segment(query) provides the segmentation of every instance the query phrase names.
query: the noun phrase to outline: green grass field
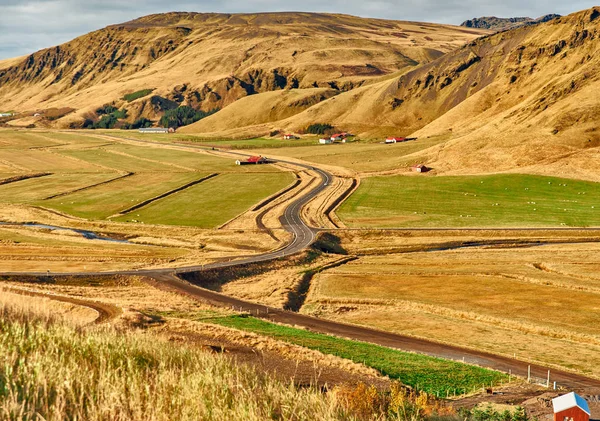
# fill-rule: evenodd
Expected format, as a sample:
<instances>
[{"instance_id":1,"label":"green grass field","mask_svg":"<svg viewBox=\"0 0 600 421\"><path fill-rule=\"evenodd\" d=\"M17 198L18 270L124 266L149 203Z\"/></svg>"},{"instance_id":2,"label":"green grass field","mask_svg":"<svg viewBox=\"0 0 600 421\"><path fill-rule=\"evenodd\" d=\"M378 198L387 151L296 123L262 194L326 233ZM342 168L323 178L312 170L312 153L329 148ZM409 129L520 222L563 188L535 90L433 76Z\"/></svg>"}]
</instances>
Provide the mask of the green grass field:
<instances>
[{"instance_id":1,"label":"green grass field","mask_svg":"<svg viewBox=\"0 0 600 421\"><path fill-rule=\"evenodd\" d=\"M115 219L124 222L134 220L150 224L159 224L193 226L205 228L213 228L224 223L245 211L258 202L284 188L292 182L293 178L291 174L260 174L224 174L163 199L157 201L145 207Z\"/></svg>"},{"instance_id":2,"label":"green grass field","mask_svg":"<svg viewBox=\"0 0 600 421\"><path fill-rule=\"evenodd\" d=\"M256 165L236 166L234 157L228 159L216 156L198 152L177 150L149 146L142 147L124 144L116 144L104 149L110 152L124 153L131 156L142 159L162 162L162 163L199 171L214 172L278 172L278 169L269 165L264 165L260 166ZM173 167L174 170L179 170L177 167Z\"/></svg>"},{"instance_id":3,"label":"green grass field","mask_svg":"<svg viewBox=\"0 0 600 421\"><path fill-rule=\"evenodd\" d=\"M45 207L76 216L91 219L105 219L142 202L168 192L213 173L221 174L218 178L160 200L137 212L143 214L141 219L136 215L128 215L119 220L141 220L148 223L194 226L212 228L232 218L291 183L292 176L271 165L235 166L236 157L226 158L199 151L180 150L159 146L126 144L114 139L75 131L69 132L0 130L0 179L7 180L19 176L45 172L50 175L0 185L0 203L27 204ZM127 173L134 175L119 179Z\"/></svg>"},{"instance_id":4,"label":"green grass field","mask_svg":"<svg viewBox=\"0 0 600 421\"><path fill-rule=\"evenodd\" d=\"M58 173L49 176L24 180L8 184L0 185L0 196L4 202L19 203L28 203L42 200L50 196L71 192L71 191L111 180L119 175L112 173L83 174L63 173Z\"/></svg>"},{"instance_id":5,"label":"green grass field","mask_svg":"<svg viewBox=\"0 0 600 421\"><path fill-rule=\"evenodd\" d=\"M572 180L540 176L511 174L503 175L448 177L415 177L401 176L368 178L363 180L360 187L339 209L338 214L349 226L356 227L549 227L571 226L577 227L600 226L600 183Z\"/></svg>"},{"instance_id":6,"label":"green grass field","mask_svg":"<svg viewBox=\"0 0 600 421\"><path fill-rule=\"evenodd\" d=\"M260 334L282 341L316 350L326 354L335 355L373 368L393 379L426 392L445 396L447 392L466 393L480 389L484 385L498 384L508 380L508 376L502 373L461 363L418 354L405 352L372 344L350 340L271 323L253 317L237 316L222 316L204 312L195 316L171 314L167 313L162 315L190 318L196 320Z\"/></svg>"},{"instance_id":7,"label":"green grass field","mask_svg":"<svg viewBox=\"0 0 600 421\"><path fill-rule=\"evenodd\" d=\"M103 219L146 200L154 197L197 179L202 178L203 174L193 173L150 173L138 174L68 195L41 202L38 204L80 217L95 219Z\"/></svg>"}]
</instances>

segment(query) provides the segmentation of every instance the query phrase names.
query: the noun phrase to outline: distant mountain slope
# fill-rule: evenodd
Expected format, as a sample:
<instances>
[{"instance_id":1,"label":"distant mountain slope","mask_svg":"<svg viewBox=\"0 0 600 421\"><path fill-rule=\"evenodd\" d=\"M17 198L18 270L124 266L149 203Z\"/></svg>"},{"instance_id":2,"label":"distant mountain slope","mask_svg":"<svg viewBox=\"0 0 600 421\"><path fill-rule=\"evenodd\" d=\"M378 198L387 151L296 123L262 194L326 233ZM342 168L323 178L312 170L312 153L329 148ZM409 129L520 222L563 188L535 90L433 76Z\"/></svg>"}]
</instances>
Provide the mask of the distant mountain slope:
<instances>
[{"instance_id":1,"label":"distant mountain slope","mask_svg":"<svg viewBox=\"0 0 600 421\"><path fill-rule=\"evenodd\" d=\"M449 173L465 173L519 170L600 180L600 95L600 8L594 8L537 25L524 27L480 38L429 63L407 72L402 76L365 85L323 101L289 118L258 127L245 127L242 131L248 135L265 134L274 129L299 131L314 122L329 123L342 130L356 132L362 137L380 137L390 135L414 135L421 138L442 135L450 141L417 156L416 160L429 162L439 171ZM184 129L193 133L195 125Z\"/></svg>"},{"instance_id":2,"label":"distant mountain slope","mask_svg":"<svg viewBox=\"0 0 600 421\"><path fill-rule=\"evenodd\" d=\"M130 120L142 116L158 119L165 108L184 104L205 110L224 107L243 97L257 93L293 88L327 88L342 92L362 85L371 80L431 61L484 33L478 30L442 25L367 19L343 15L301 13L235 14L170 13L149 16L94 32L57 47L46 49L0 68L0 93L6 108L24 111L69 107L76 111L54 123L60 126L81 122L86 115L103 104L113 102L119 107L126 104L120 99L126 94L146 89L154 89L152 95L127 104Z\"/></svg>"},{"instance_id":3,"label":"distant mountain slope","mask_svg":"<svg viewBox=\"0 0 600 421\"><path fill-rule=\"evenodd\" d=\"M470 28L485 29L497 31L512 29L522 26L546 22L553 19L560 17L560 15L554 14L547 14L537 19L533 19L528 17L519 17L507 18L489 17L473 18L462 23L461 26Z\"/></svg>"}]
</instances>

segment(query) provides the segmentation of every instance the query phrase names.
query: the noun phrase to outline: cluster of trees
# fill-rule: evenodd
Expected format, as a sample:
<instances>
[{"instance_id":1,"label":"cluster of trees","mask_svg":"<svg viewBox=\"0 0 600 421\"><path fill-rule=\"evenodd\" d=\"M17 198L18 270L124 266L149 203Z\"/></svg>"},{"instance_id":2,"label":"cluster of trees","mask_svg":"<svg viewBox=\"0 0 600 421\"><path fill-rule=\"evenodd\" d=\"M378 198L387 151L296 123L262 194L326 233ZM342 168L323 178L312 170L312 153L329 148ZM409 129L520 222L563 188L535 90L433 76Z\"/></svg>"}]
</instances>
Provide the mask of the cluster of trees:
<instances>
[{"instance_id":1,"label":"cluster of trees","mask_svg":"<svg viewBox=\"0 0 600 421\"><path fill-rule=\"evenodd\" d=\"M142 117L130 124L128 123L123 124L121 128L121 129L125 130L132 129L147 128L152 126L153 125L153 121L148 119L144 117Z\"/></svg>"},{"instance_id":2,"label":"cluster of trees","mask_svg":"<svg viewBox=\"0 0 600 421\"><path fill-rule=\"evenodd\" d=\"M127 109L119 109L110 104L106 104L96 110L97 115L101 116L100 120L96 121L90 118L86 118L84 122L82 127L85 129L110 129L115 127L119 120L127 118Z\"/></svg>"},{"instance_id":3,"label":"cluster of trees","mask_svg":"<svg viewBox=\"0 0 600 421\"><path fill-rule=\"evenodd\" d=\"M160 125L166 128L175 128L192 124L215 113L220 110L215 109L205 112L206 111L197 110L188 106L180 106L174 109L167 110L160 121Z\"/></svg>"},{"instance_id":4,"label":"cluster of trees","mask_svg":"<svg viewBox=\"0 0 600 421\"><path fill-rule=\"evenodd\" d=\"M173 109L167 110L159 122L160 126L167 128L177 128L191 124L211 115L220 110L216 109L208 111L197 110L189 106L180 106ZM98 120L92 116L85 119L82 126L85 129L111 129L116 127L120 120L126 119L128 115L126 108L120 109L110 104L106 104L95 110L95 114L101 118ZM125 122L119 125L122 129L135 129L151 127L154 121L144 117L140 117L132 123ZM144 92L141 91L130 95L140 95Z\"/></svg>"},{"instance_id":5,"label":"cluster of trees","mask_svg":"<svg viewBox=\"0 0 600 421\"><path fill-rule=\"evenodd\" d=\"M330 133L334 130L334 126L333 126L329 124L320 123L316 124L312 124L305 129L306 133L313 134L324 135L322 134Z\"/></svg>"}]
</instances>

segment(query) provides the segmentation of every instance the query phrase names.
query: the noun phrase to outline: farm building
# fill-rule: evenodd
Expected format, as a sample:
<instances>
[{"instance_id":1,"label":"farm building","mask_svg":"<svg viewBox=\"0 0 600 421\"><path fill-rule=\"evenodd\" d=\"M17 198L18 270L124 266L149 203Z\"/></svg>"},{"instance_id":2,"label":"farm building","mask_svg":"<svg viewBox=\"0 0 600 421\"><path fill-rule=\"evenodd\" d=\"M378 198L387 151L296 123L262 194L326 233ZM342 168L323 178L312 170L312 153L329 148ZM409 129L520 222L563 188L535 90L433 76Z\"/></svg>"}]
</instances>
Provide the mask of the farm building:
<instances>
[{"instance_id":1,"label":"farm building","mask_svg":"<svg viewBox=\"0 0 600 421\"><path fill-rule=\"evenodd\" d=\"M582 397L572 392L571 393L558 397L552 400L554 412L554 421L589 421L591 414L588 404Z\"/></svg>"},{"instance_id":2,"label":"farm building","mask_svg":"<svg viewBox=\"0 0 600 421\"><path fill-rule=\"evenodd\" d=\"M423 164L419 164L411 167L414 172L420 173L424 173L430 171L431 169Z\"/></svg>"},{"instance_id":3,"label":"farm building","mask_svg":"<svg viewBox=\"0 0 600 421\"><path fill-rule=\"evenodd\" d=\"M156 127L152 128L141 128L139 129L139 133L174 133L176 129L170 128L163 128Z\"/></svg>"},{"instance_id":4,"label":"farm building","mask_svg":"<svg viewBox=\"0 0 600 421\"><path fill-rule=\"evenodd\" d=\"M331 138L323 138L319 140L320 145L321 144L331 144L335 141Z\"/></svg>"},{"instance_id":5,"label":"farm building","mask_svg":"<svg viewBox=\"0 0 600 421\"><path fill-rule=\"evenodd\" d=\"M11 113L0 113L0 117L10 117L14 115Z\"/></svg>"},{"instance_id":6,"label":"farm building","mask_svg":"<svg viewBox=\"0 0 600 421\"><path fill-rule=\"evenodd\" d=\"M386 144L393 144L406 141L407 139L403 137L388 137L385 141Z\"/></svg>"},{"instance_id":7,"label":"farm building","mask_svg":"<svg viewBox=\"0 0 600 421\"><path fill-rule=\"evenodd\" d=\"M236 165L245 165L256 164L254 165L263 164L267 164L271 162L266 157L258 156L252 156L245 160L238 160L236 161Z\"/></svg>"},{"instance_id":8,"label":"farm building","mask_svg":"<svg viewBox=\"0 0 600 421\"><path fill-rule=\"evenodd\" d=\"M288 134L284 135L284 140L294 140L299 139L301 138L297 136L292 134Z\"/></svg>"}]
</instances>

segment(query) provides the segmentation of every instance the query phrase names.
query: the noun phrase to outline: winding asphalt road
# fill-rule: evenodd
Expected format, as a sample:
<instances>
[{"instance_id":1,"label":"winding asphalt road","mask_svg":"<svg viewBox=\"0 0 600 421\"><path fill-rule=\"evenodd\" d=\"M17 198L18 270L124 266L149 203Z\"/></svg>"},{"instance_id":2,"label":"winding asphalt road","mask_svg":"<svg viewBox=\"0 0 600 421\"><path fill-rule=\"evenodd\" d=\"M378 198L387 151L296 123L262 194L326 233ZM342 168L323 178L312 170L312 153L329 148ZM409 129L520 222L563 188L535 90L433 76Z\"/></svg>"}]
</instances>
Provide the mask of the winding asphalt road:
<instances>
[{"instance_id":1,"label":"winding asphalt road","mask_svg":"<svg viewBox=\"0 0 600 421\"><path fill-rule=\"evenodd\" d=\"M279 160L279 162L311 170L317 173L321 180L317 185L291 202L285 210L281 220L283 227L294 236L292 241L280 250L227 262L182 267L175 269L157 269L101 272L91 273L51 273L52 276L128 275L144 275L153 279L152 284L159 288L181 293L202 301L207 301L215 305L231 307L279 322L304 327L317 332L325 333L381 345L443 358L457 360L507 372L511 371L514 375L525 376L529 367L534 377L545 378L549 369L551 373L551 381L557 381L560 386L588 393L600 393L600 380L590 378L573 373L557 370L511 358L434 342L422 339L312 317L241 300L201 288L184 281L175 275L267 261L295 254L303 250L314 242L318 230L309 226L301 217L301 210L309 202L325 190L332 180L331 174L313 166L292 162ZM0 275L19 276L47 276L49 273L11 272ZM245 157L249 155L232 152L225 152L232 155ZM177 145L188 148L209 149L190 145ZM127 139L142 143L156 143L156 142Z\"/></svg>"}]
</instances>

